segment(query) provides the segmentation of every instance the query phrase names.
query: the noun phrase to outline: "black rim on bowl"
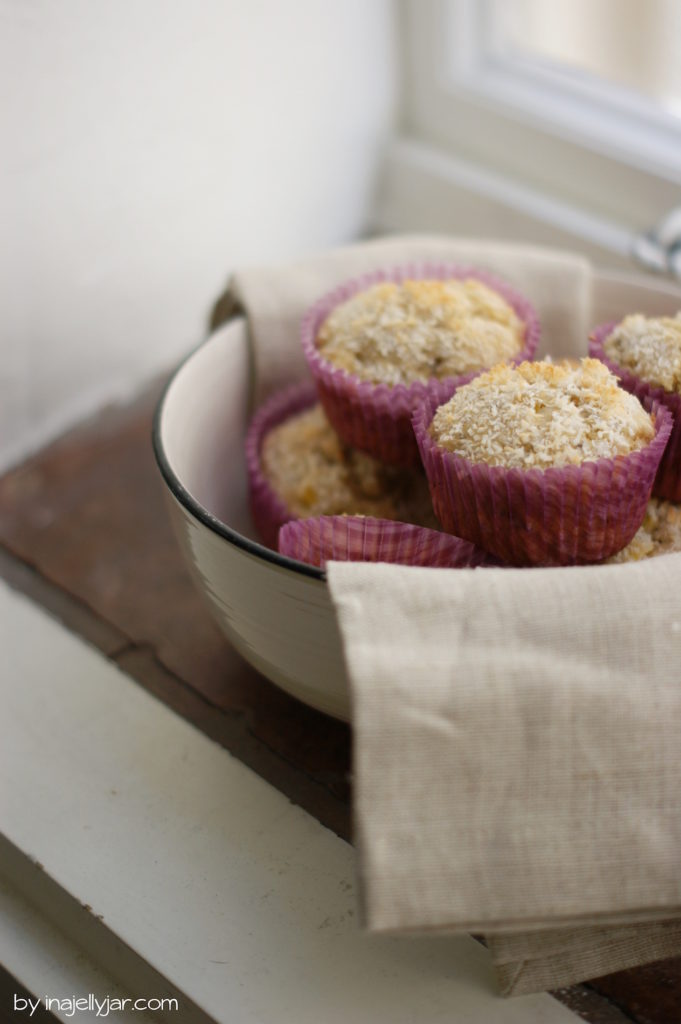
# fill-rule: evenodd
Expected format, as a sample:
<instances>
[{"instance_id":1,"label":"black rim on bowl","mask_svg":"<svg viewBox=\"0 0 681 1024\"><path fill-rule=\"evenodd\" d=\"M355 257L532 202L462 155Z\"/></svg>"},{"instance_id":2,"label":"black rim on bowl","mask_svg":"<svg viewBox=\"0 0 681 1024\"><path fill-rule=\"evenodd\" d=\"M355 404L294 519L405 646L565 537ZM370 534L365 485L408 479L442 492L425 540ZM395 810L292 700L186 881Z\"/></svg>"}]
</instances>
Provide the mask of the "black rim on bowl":
<instances>
[{"instance_id":1,"label":"black rim on bowl","mask_svg":"<svg viewBox=\"0 0 681 1024\"><path fill-rule=\"evenodd\" d=\"M319 580L326 580L326 573L318 568L282 555L258 542L254 541L228 526L202 506L184 486L173 470L165 451L162 438L162 421L166 400L170 390L177 377L186 365L203 346L208 343L208 338L185 357L172 373L163 390L155 409L152 427L152 446L156 462L163 478L171 493L184 509L211 531L250 554L283 568Z\"/></svg>"}]
</instances>

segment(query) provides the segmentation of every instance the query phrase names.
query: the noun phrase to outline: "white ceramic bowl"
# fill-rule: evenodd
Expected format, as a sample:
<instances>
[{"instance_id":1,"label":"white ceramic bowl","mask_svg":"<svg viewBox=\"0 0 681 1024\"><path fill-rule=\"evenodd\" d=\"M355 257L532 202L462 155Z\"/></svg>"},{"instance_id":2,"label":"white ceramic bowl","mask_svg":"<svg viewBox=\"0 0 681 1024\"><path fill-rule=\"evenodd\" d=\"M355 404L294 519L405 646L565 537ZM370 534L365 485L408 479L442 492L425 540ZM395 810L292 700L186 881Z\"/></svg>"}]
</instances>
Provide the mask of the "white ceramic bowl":
<instances>
[{"instance_id":1,"label":"white ceramic bowl","mask_svg":"<svg viewBox=\"0 0 681 1024\"><path fill-rule=\"evenodd\" d=\"M244 449L252 389L248 332L245 321L239 317L221 328L185 360L171 379L157 408L153 434L155 456L168 490L171 518L182 550L197 585L219 625L235 648L259 671L292 695L326 713L348 719L349 697L341 643L323 571L281 556L257 541L248 510ZM656 315L675 313L681 304L678 287L641 276L594 272L590 327L635 311ZM551 338L543 338L543 348L551 350ZM586 355L587 338L585 333L582 351L573 354Z\"/></svg>"}]
</instances>

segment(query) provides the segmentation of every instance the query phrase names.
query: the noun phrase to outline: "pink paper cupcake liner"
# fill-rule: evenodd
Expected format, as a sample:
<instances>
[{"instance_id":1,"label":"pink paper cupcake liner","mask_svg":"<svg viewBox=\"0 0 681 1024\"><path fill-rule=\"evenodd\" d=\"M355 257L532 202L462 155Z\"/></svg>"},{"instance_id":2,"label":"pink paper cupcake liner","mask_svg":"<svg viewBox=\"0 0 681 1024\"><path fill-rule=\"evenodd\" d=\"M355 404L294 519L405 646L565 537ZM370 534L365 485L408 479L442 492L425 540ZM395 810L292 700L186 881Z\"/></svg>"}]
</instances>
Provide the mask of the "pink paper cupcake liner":
<instances>
[{"instance_id":1,"label":"pink paper cupcake liner","mask_svg":"<svg viewBox=\"0 0 681 1024\"><path fill-rule=\"evenodd\" d=\"M444 529L499 557L506 564L521 566L555 566L599 562L625 547L642 523L657 469L672 428L671 413L655 400L647 407L655 419L655 437L643 448L625 455L544 470L511 468L475 463L438 446L428 432L437 405L424 403L414 415L414 429L430 488L435 512Z\"/></svg>"},{"instance_id":2,"label":"pink paper cupcake liner","mask_svg":"<svg viewBox=\"0 0 681 1024\"><path fill-rule=\"evenodd\" d=\"M387 281L399 283L406 280L475 278L496 291L508 302L525 325L524 347L511 362L516 363L533 358L539 341L540 325L536 311L528 300L505 282L476 267L435 263L425 263L375 271L345 282L315 303L304 316L301 329L303 350L317 385L320 400L332 425L346 442L389 464L407 466L418 464L419 458L411 424L411 417L417 405L425 400L433 400L442 405L457 388L481 373L482 369L461 376L406 385L373 384L334 366L319 353L315 343L320 326L334 308L356 294L379 282Z\"/></svg>"},{"instance_id":3,"label":"pink paper cupcake liner","mask_svg":"<svg viewBox=\"0 0 681 1024\"><path fill-rule=\"evenodd\" d=\"M592 332L589 339L589 355L602 361L620 380L622 387L643 401L656 401L667 408L672 415L673 423L671 434L659 466L652 492L655 496L676 502L681 502L681 395L649 383L634 375L632 371L615 363L606 355L603 347L606 339L619 323L614 321L596 327Z\"/></svg>"},{"instance_id":4,"label":"pink paper cupcake liner","mask_svg":"<svg viewBox=\"0 0 681 1024\"><path fill-rule=\"evenodd\" d=\"M496 560L470 543L449 534L403 522L360 516L323 516L287 522L279 532L279 553L322 568L327 561L359 561L396 563L405 565L447 568L471 568L498 564Z\"/></svg>"},{"instance_id":5,"label":"pink paper cupcake liner","mask_svg":"<svg viewBox=\"0 0 681 1024\"><path fill-rule=\"evenodd\" d=\"M290 417L316 404L318 399L314 383L307 381L276 393L256 412L251 422L246 436L245 447L250 509L253 521L259 534L266 545L276 550L278 533L281 526L293 517L285 503L274 491L262 470L261 455L263 440L269 431Z\"/></svg>"}]
</instances>

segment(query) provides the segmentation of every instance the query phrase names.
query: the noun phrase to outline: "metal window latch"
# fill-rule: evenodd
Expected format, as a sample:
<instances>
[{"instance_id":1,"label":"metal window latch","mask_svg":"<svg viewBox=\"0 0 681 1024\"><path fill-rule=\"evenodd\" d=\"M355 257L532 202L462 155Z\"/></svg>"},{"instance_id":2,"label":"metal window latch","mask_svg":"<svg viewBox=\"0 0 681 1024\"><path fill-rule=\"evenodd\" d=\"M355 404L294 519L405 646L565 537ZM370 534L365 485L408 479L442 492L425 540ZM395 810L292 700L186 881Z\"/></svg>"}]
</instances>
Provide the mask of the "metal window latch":
<instances>
[{"instance_id":1,"label":"metal window latch","mask_svg":"<svg viewBox=\"0 0 681 1024\"><path fill-rule=\"evenodd\" d=\"M649 271L669 274L681 280L681 206L671 211L651 230L634 238L632 249L632 255L635 261Z\"/></svg>"}]
</instances>

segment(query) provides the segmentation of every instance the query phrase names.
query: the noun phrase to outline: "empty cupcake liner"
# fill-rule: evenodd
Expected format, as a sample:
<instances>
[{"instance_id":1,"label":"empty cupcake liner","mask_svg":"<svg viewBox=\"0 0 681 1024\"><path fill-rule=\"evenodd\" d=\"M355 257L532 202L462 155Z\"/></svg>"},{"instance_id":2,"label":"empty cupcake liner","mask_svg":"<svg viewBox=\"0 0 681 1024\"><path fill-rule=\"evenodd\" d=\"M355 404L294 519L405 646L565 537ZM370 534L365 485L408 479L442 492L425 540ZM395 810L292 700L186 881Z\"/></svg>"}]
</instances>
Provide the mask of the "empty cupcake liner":
<instances>
[{"instance_id":1,"label":"empty cupcake liner","mask_svg":"<svg viewBox=\"0 0 681 1024\"><path fill-rule=\"evenodd\" d=\"M447 568L471 568L498 564L496 560L470 543L452 535L409 523L361 516L322 516L287 522L279 531L279 553L322 568L327 561L359 561L396 563L405 565Z\"/></svg>"},{"instance_id":2,"label":"empty cupcake liner","mask_svg":"<svg viewBox=\"0 0 681 1024\"><path fill-rule=\"evenodd\" d=\"M622 387L642 400L656 401L667 408L673 417L673 424L670 437L659 466L653 489L654 496L681 503L681 395L649 383L634 375L632 371L613 362L604 352L604 342L617 325L617 320L596 327L592 332L589 339L589 355L602 361L620 380Z\"/></svg>"},{"instance_id":3,"label":"empty cupcake liner","mask_svg":"<svg viewBox=\"0 0 681 1024\"><path fill-rule=\"evenodd\" d=\"M655 420L655 437L643 448L625 455L545 470L508 468L477 463L439 447L428 432L437 405L424 403L414 414L414 429L430 488L435 512L444 529L499 557L506 564L521 566L555 566L599 562L620 550L632 539L643 520L657 469L672 428L672 416L664 406L655 401L645 404Z\"/></svg>"},{"instance_id":4,"label":"empty cupcake liner","mask_svg":"<svg viewBox=\"0 0 681 1024\"><path fill-rule=\"evenodd\" d=\"M528 300L505 282L476 267L435 263L413 264L372 272L347 281L321 298L304 316L301 330L303 350L317 385L319 396L329 420L345 442L389 464L407 466L418 464L419 458L411 423L412 414L419 403L431 399L440 404L447 400L459 386L473 379L482 369L461 376L406 385L373 384L334 366L322 357L314 343L320 326L334 308L356 294L379 282L388 281L399 283L406 280L475 278L496 291L509 303L526 325L524 347L512 361L516 363L533 358L540 338L540 325L536 311Z\"/></svg>"},{"instance_id":5,"label":"empty cupcake liner","mask_svg":"<svg viewBox=\"0 0 681 1024\"><path fill-rule=\"evenodd\" d=\"M307 381L275 393L255 414L250 424L246 437L245 446L250 508L253 521L259 534L266 545L276 550L278 533L281 526L293 517L285 503L273 489L262 470L261 455L263 441L268 432L290 417L316 404L318 396L313 382Z\"/></svg>"}]
</instances>

